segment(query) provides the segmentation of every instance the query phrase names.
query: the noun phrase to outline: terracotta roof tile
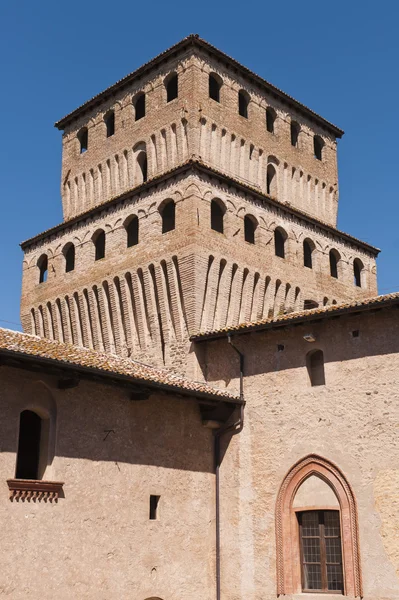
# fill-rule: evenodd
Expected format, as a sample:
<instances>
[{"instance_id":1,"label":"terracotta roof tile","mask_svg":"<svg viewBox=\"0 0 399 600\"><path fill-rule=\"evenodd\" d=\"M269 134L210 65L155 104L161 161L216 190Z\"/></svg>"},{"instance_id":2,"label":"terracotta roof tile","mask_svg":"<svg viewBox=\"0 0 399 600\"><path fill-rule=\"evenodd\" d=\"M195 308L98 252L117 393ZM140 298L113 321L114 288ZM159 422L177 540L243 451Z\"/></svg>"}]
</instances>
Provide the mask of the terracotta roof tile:
<instances>
[{"instance_id":1,"label":"terracotta roof tile","mask_svg":"<svg viewBox=\"0 0 399 600\"><path fill-rule=\"evenodd\" d=\"M311 320L315 320L353 312L372 310L376 308L386 307L399 304L399 292L393 293L365 299L306 310L288 313L271 318L257 321L242 323L238 325L227 327L217 330L211 330L191 336L191 341L199 341L224 337L228 334L237 334L248 333L255 330L271 329L283 326L287 326Z\"/></svg>"},{"instance_id":2,"label":"terracotta roof tile","mask_svg":"<svg viewBox=\"0 0 399 600\"><path fill-rule=\"evenodd\" d=\"M167 391L192 396L199 395L217 400L239 402L238 397L224 390L212 387L202 382L197 382L184 378L165 369L157 369L131 359L72 345L54 341L23 333L0 328L0 355L5 354L26 357L49 360L60 365L67 365L79 371L80 367L86 371L91 369L98 375L110 376L117 375L129 378L132 383L144 384L148 387L160 387Z\"/></svg>"}]
</instances>

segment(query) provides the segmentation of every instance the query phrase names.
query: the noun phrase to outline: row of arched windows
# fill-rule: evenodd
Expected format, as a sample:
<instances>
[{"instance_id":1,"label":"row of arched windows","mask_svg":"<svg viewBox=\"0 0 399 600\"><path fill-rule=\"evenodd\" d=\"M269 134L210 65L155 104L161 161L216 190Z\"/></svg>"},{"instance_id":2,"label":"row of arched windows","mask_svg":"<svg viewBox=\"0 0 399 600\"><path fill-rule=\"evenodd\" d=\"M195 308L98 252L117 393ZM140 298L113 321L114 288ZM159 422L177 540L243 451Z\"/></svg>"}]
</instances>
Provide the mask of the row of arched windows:
<instances>
[{"instance_id":1,"label":"row of arched windows","mask_svg":"<svg viewBox=\"0 0 399 600\"><path fill-rule=\"evenodd\" d=\"M212 199L211 204L210 225L212 230L224 234L224 224L226 209L225 205L218 199ZM169 200L162 204L159 210L162 221L162 233L166 233L175 229L175 219L176 209L174 200ZM137 245L139 241L139 221L137 216L133 215L125 220L124 225L126 232L126 242L128 248ZM274 231L274 248L275 256L284 259L286 255L286 242L288 235L282 227L277 227ZM98 229L91 238L95 248L95 261L105 258L106 237L104 229ZM255 236L258 223L253 215L244 215L244 239L247 243L255 244ZM313 269L313 253L315 249L315 243L307 237L303 242L303 267ZM63 250L65 261L65 272L72 272L75 267L75 247L73 243L68 243ZM339 263L341 257L337 249L330 249L329 256L330 277L339 279ZM48 265L48 258L45 253L39 259L37 264L39 269L39 284L47 281ZM354 286L362 287L362 273L364 266L360 259L356 258L353 263Z\"/></svg>"},{"instance_id":2,"label":"row of arched windows","mask_svg":"<svg viewBox=\"0 0 399 600\"><path fill-rule=\"evenodd\" d=\"M166 98L167 104L178 97L178 77L177 73L173 72L164 79L164 83L166 94ZM133 99L132 103L134 108L134 112L135 122L146 116L146 96L144 92L139 92ZM109 110L104 117L104 121L106 128L106 138L113 136L115 132L115 114L113 110ZM87 127L83 127L78 133L77 135L80 147L80 153L82 154L88 150L88 131Z\"/></svg>"}]
</instances>

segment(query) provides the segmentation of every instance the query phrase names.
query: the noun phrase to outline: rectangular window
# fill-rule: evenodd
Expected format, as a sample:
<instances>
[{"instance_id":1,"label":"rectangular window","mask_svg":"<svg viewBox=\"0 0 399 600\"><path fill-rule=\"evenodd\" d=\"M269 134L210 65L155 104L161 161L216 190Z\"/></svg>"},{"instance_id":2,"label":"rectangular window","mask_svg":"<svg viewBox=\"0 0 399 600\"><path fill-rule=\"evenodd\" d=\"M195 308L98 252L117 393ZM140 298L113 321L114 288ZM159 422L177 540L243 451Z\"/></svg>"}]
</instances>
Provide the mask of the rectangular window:
<instances>
[{"instance_id":1,"label":"rectangular window","mask_svg":"<svg viewBox=\"0 0 399 600\"><path fill-rule=\"evenodd\" d=\"M158 516L158 506L160 498L160 496L154 495L150 495L150 500L149 519L152 520L157 520Z\"/></svg>"},{"instance_id":2,"label":"rectangular window","mask_svg":"<svg viewBox=\"0 0 399 600\"><path fill-rule=\"evenodd\" d=\"M339 511L309 511L298 513L300 536L302 572L302 589L306 592L322 592L333 591L343 593L343 577Z\"/></svg>"}]
</instances>

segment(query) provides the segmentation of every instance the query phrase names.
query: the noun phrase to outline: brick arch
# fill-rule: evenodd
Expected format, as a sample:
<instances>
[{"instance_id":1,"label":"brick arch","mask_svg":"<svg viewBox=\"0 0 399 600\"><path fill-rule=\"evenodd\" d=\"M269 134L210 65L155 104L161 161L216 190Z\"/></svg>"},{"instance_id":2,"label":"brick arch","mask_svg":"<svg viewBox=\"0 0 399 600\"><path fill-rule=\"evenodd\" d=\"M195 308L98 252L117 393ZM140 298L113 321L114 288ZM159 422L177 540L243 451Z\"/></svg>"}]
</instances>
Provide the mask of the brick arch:
<instances>
[{"instance_id":1,"label":"brick arch","mask_svg":"<svg viewBox=\"0 0 399 600\"><path fill-rule=\"evenodd\" d=\"M303 482L312 475L318 476L332 488L339 502L340 508L342 549L344 578L344 595L359 597L363 596L359 546L359 539L357 509L356 500L352 489L341 470L333 463L315 454L310 454L294 464L285 477L282 483L277 497L276 508L276 541L277 563L277 595L283 595L301 592L301 580L299 546L299 535L296 515L293 509L293 502L297 491Z\"/></svg>"}]
</instances>

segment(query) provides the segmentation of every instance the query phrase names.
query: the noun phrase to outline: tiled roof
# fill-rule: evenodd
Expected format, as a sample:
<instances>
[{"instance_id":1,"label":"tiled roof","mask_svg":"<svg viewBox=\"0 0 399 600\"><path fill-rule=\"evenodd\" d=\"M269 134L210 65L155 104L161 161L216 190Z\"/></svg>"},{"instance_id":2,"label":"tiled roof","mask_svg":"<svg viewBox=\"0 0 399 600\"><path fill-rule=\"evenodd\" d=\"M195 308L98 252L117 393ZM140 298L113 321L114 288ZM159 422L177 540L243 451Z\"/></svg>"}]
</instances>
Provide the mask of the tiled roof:
<instances>
[{"instance_id":1,"label":"tiled roof","mask_svg":"<svg viewBox=\"0 0 399 600\"><path fill-rule=\"evenodd\" d=\"M114 377L118 376L133 384L139 384L149 388L158 388L168 392L229 402L239 403L239 397L227 391L212 387L205 383L188 380L165 369L157 369L131 359L68 344L62 343L15 331L0 328L0 356L5 355L16 358L35 359L39 362L44 361L58 367L63 366L73 369L75 373L84 372L91 372L97 376Z\"/></svg>"},{"instance_id":2,"label":"tiled roof","mask_svg":"<svg viewBox=\"0 0 399 600\"><path fill-rule=\"evenodd\" d=\"M343 131L295 99L261 77L256 74L246 67L208 42L202 39L196 34L191 34L179 42L163 52L103 91L96 95L54 124L59 129L64 129L67 124L85 111L90 109L99 104L120 89L124 87L147 71L154 67L179 51L183 51L187 47L195 45L206 50L217 57L220 60L239 70L244 76L248 77L273 94L294 106L301 112L312 118L339 137L343 135Z\"/></svg>"},{"instance_id":3,"label":"tiled roof","mask_svg":"<svg viewBox=\"0 0 399 600\"><path fill-rule=\"evenodd\" d=\"M399 292L393 293L346 303L338 304L317 308L284 314L273 318L239 324L239 325L227 327L217 330L202 332L190 337L191 341L200 341L210 339L222 338L229 334L240 334L249 333L256 330L273 329L298 324L303 322L320 320L325 318L337 316L344 314L360 312L387 307L394 305L399 305Z\"/></svg>"},{"instance_id":4,"label":"tiled roof","mask_svg":"<svg viewBox=\"0 0 399 600\"><path fill-rule=\"evenodd\" d=\"M75 224L85 220L88 216L92 216L99 213L106 208L116 205L130 197L134 193L136 194L157 184L171 176L175 176L189 169L194 168L204 171L208 171L231 182L243 189L251 192L264 202L285 210L317 226L345 239L350 243L360 246L370 252L375 256L381 251L379 249L348 234L337 229L325 222L317 219L308 213L271 197L264 193L256 186L252 186L249 182L245 182L209 165L200 157L193 155L192 157L180 165L152 178L143 183L107 200L100 204L76 216L37 235L22 242L21 246L23 250L27 249L29 246L63 230L67 229Z\"/></svg>"}]
</instances>

